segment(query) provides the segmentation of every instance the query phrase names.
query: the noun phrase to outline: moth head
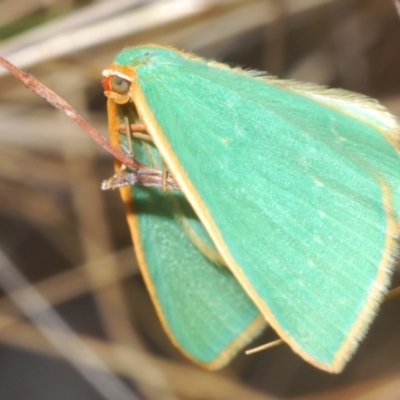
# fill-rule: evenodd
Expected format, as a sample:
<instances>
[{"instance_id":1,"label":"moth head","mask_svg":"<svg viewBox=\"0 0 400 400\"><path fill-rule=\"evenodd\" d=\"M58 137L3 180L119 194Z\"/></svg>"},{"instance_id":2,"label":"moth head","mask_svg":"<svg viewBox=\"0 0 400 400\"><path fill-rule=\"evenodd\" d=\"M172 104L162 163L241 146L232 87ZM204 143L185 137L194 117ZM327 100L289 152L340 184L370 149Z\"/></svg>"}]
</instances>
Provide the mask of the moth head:
<instances>
[{"instance_id":1,"label":"moth head","mask_svg":"<svg viewBox=\"0 0 400 400\"><path fill-rule=\"evenodd\" d=\"M118 104L124 104L132 100L131 95L131 88L133 80L132 74L127 74L119 71L113 68L108 68L110 69L105 69L102 73L103 76L102 83L104 90L104 94Z\"/></svg>"}]
</instances>

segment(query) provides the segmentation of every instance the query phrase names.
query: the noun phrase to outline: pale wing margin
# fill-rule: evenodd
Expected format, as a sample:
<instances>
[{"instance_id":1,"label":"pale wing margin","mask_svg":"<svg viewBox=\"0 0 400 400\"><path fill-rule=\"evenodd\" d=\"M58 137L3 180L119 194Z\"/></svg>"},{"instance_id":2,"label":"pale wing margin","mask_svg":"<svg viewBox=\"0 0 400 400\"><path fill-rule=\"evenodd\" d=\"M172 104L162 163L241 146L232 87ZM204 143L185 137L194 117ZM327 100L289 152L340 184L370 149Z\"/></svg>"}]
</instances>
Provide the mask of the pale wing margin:
<instances>
[{"instance_id":1,"label":"pale wing margin","mask_svg":"<svg viewBox=\"0 0 400 400\"><path fill-rule=\"evenodd\" d=\"M342 89L330 88L321 85L288 79L281 79L263 72L252 70L245 70L239 67L229 68L227 65L212 61L207 64L222 69L230 69L232 72L240 74L262 81L266 84L281 88L286 91L291 91L314 100L321 104L334 108L338 111L354 117L368 124L375 124L375 128L381 130L382 134L386 135L395 141L396 146L400 146L400 128L398 120L394 115L389 112L385 106L375 99L361 94Z\"/></svg>"},{"instance_id":2,"label":"pale wing margin","mask_svg":"<svg viewBox=\"0 0 400 400\"><path fill-rule=\"evenodd\" d=\"M263 80L268 84L271 84L284 90L295 92L305 97L307 97L327 106L333 108L342 113L344 113L368 124L372 125L390 140L393 140L395 146L399 146L400 142L400 129L398 119L393 115L377 100L360 94L341 89L329 88L315 84L300 82L293 80L284 80L268 76L255 78Z\"/></svg>"}]
</instances>

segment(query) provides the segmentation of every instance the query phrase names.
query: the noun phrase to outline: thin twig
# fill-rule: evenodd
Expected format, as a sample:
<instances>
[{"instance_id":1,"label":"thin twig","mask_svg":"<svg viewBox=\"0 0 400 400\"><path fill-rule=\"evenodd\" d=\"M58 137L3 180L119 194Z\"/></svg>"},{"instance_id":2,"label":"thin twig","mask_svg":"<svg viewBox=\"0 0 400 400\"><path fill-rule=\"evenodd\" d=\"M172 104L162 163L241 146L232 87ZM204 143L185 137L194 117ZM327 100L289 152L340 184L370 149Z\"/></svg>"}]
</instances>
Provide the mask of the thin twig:
<instances>
[{"instance_id":1,"label":"thin twig","mask_svg":"<svg viewBox=\"0 0 400 400\"><path fill-rule=\"evenodd\" d=\"M273 341L263 345L245 351L245 354L248 355L253 354L257 352L263 351L276 346L283 344L285 342L281 339L277 339Z\"/></svg>"},{"instance_id":2,"label":"thin twig","mask_svg":"<svg viewBox=\"0 0 400 400\"><path fill-rule=\"evenodd\" d=\"M385 297L384 300L385 301L391 300L395 298L400 296L400 286L397 287L389 291Z\"/></svg>"},{"instance_id":3,"label":"thin twig","mask_svg":"<svg viewBox=\"0 0 400 400\"><path fill-rule=\"evenodd\" d=\"M4 58L0 57L0 64L21 81L29 88L55 107L64 112L67 116L73 120L107 151L129 168L136 170L144 166L136 160L131 159L113 146L92 126L81 116L63 99L30 74L21 70Z\"/></svg>"}]
</instances>

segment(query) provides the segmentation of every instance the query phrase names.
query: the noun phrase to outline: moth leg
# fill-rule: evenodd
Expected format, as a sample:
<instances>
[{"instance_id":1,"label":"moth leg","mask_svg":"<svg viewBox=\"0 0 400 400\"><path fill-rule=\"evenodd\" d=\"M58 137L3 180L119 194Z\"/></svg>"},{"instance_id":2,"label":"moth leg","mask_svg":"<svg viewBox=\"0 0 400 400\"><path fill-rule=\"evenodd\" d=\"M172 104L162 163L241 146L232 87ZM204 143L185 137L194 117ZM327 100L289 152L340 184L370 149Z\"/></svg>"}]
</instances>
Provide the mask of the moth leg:
<instances>
[{"instance_id":1,"label":"moth leg","mask_svg":"<svg viewBox=\"0 0 400 400\"><path fill-rule=\"evenodd\" d=\"M172 175L168 170L166 165L163 160L162 164L161 175L161 187L163 192L165 192L168 190L180 190L178 185L174 179Z\"/></svg>"},{"instance_id":2,"label":"moth leg","mask_svg":"<svg viewBox=\"0 0 400 400\"><path fill-rule=\"evenodd\" d=\"M164 193L167 189L167 186L168 172L166 164L165 164L163 160L162 165L162 190Z\"/></svg>"},{"instance_id":3,"label":"moth leg","mask_svg":"<svg viewBox=\"0 0 400 400\"><path fill-rule=\"evenodd\" d=\"M150 135L146 133L145 133L141 131L146 131L146 126L143 124L129 124L129 122L128 117L124 117L125 124L121 124L118 129L118 131L122 133L126 133L130 134L131 137L140 139L148 141L152 141L152 139Z\"/></svg>"},{"instance_id":4,"label":"moth leg","mask_svg":"<svg viewBox=\"0 0 400 400\"><path fill-rule=\"evenodd\" d=\"M179 187L174 180L172 176L168 171L164 162L163 161L161 172L161 182L159 182L159 178L152 174L148 175L148 178L144 178L142 182L139 182L139 175L137 170L134 174L136 175L128 179L123 179L123 174L132 174L127 172L126 171L126 166L122 164L120 171L109 180L103 184L104 189L114 188L127 185L141 184L145 186L157 186L162 188L163 192L170 190L179 190ZM135 138L152 142L153 141L150 135L146 133L146 126L143 124L130 124L128 116L124 116L124 124L119 125L118 131L125 134L127 137L128 147L121 143L120 146L123 152L133 159L135 158L130 138ZM146 171L145 173L140 175L147 175Z\"/></svg>"},{"instance_id":5,"label":"moth leg","mask_svg":"<svg viewBox=\"0 0 400 400\"><path fill-rule=\"evenodd\" d=\"M131 131L131 135L132 137L140 139L145 140L152 142L153 141L150 135L144 133L133 131Z\"/></svg>"}]
</instances>

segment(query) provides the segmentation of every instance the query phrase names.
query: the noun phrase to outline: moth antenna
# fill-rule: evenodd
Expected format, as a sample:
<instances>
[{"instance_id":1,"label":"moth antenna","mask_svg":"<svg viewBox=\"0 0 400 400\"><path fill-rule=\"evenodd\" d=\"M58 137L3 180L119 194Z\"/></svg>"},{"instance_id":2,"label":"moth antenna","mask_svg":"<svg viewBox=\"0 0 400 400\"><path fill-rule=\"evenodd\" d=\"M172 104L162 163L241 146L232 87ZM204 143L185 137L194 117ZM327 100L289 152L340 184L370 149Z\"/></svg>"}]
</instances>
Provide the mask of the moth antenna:
<instances>
[{"instance_id":1,"label":"moth antenna","mask_svg":"<svg viewBox=\"0 0 400 400\"><path fill-rule=\"evenodd\" d=\"M162 167L162 189L164 193L167 189L167 185L168 173L167 168L164 162L163 160Z\"/></svg>"}]
</instances>

